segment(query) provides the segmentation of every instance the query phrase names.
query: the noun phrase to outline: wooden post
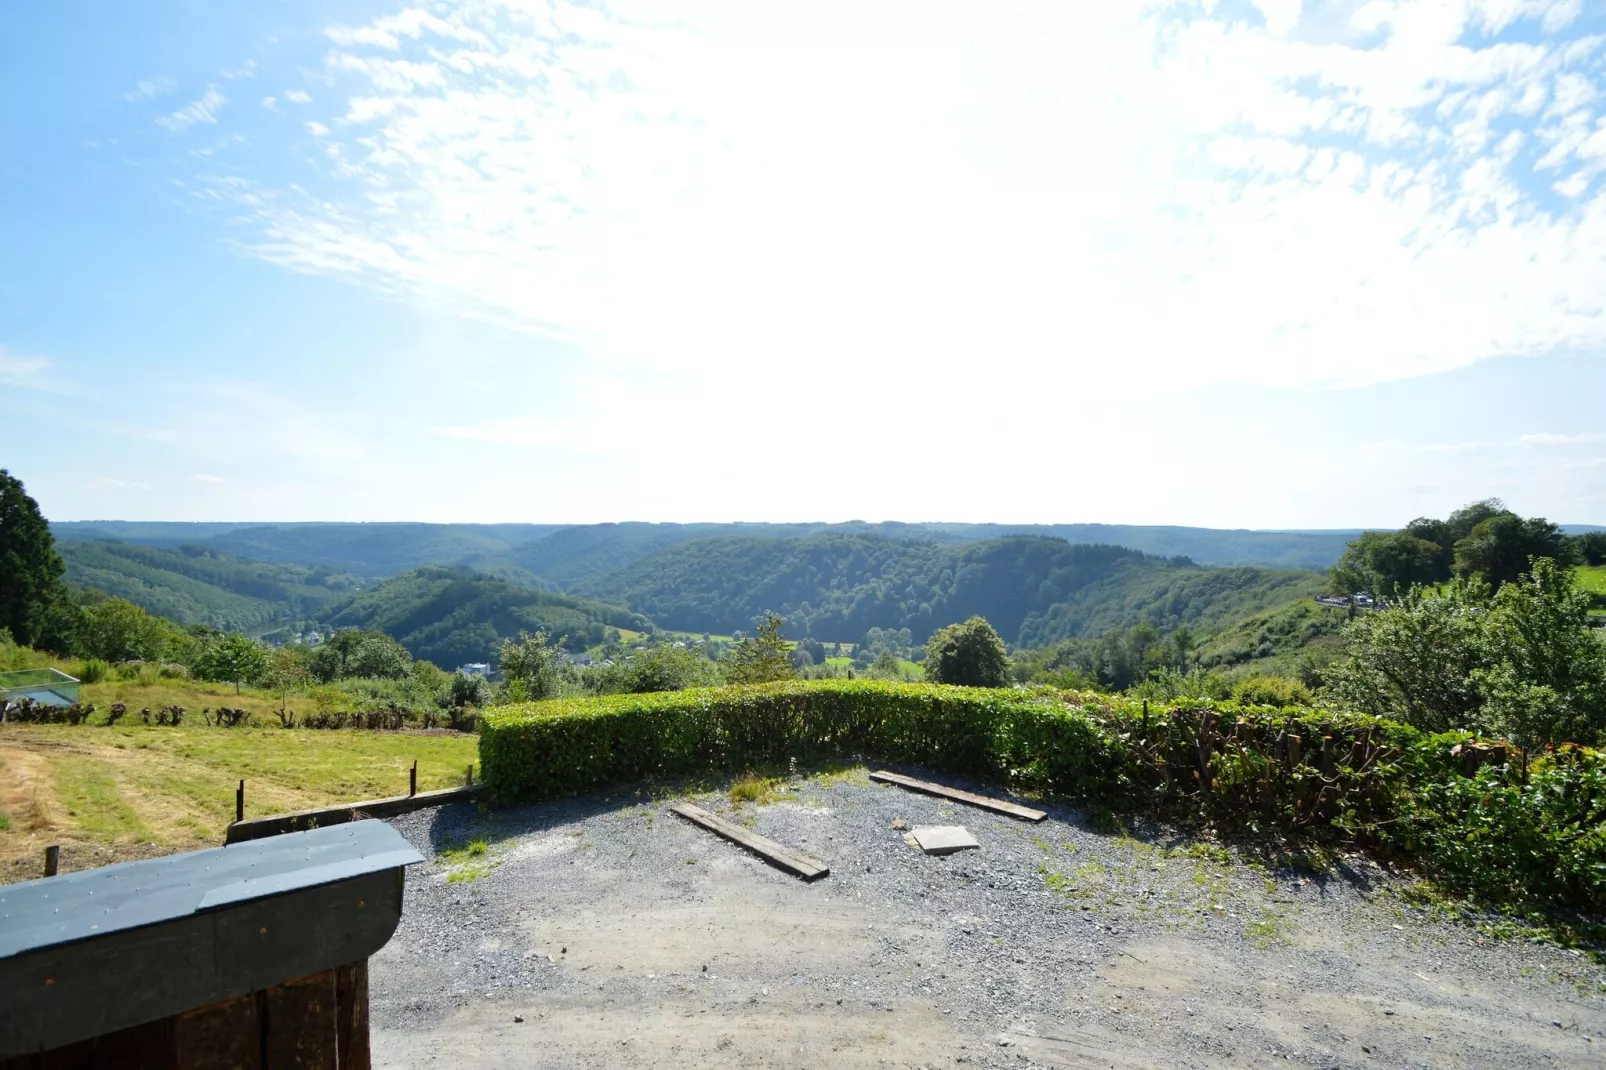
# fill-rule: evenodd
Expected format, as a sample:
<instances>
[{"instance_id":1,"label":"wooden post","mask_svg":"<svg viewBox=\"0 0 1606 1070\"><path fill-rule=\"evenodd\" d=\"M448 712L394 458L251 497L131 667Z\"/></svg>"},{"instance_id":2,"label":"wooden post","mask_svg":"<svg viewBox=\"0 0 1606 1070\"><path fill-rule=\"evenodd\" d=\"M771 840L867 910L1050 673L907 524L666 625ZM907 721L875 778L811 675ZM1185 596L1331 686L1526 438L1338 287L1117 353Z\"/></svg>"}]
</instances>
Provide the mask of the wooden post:
<instances>
[{"instance_id":1,"label":"wooden post","mask_svg":"<svg viewBox=\"0 0 1606 1070\"><path fill-rule=\"evenodd\" d=\"M1146 742L1149 728L1149 702L1146 698L1143 703L1142 725L1144 736Z\"/></svg>"},{"instance_id":2,"label":"wooden post","mask_svg":"<svg viewBox=\"0 0 1606 1070\"><path fill-rule=\"evenodd\" d=\"M59 871L59 859L60 849L59 845L53 844L47 846L45 850L44 867L44 877L55 877Z\"/></svg>"},{"instance_id":3,"label":"wooden post","mask_svg":"<svg viewBox=\"0 0 1606 1070\"><path fill-rule=\"evenodd\" d=\"M473 763L469 763L467 767L465 781L465 787L473 787Z\"/></svg>"},{"instance_id":4,"label":"wooden post","mask_svg":"<svg viewBox=\"0 0 1606 1070\"><path fill-rule=\"evenodd\" d=\"M236 794L236 821L244 821L245 782L244 779L240 779L238 783Z\"/></svg>"},{"instance_id":5,"label":"wooden post","mask_svg":"<svg viewBox=\"0 0 1606 1070\"><path fill-rule=\"evenodd\" d=\"M417 795L417 760L415 759L410 770L409 787L409 797Z\"/></svg>"}]
</instances>

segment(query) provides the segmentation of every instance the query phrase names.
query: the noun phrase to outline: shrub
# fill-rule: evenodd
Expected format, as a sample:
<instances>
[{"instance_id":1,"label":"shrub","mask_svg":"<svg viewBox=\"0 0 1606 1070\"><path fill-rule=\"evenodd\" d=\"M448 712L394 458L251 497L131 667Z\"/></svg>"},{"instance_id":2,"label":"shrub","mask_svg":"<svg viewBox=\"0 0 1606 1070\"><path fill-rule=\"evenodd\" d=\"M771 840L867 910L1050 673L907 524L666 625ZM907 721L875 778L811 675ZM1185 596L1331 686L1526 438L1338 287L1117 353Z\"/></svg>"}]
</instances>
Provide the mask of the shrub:
<instances>
[{"instance_id":1,"label":"shrub","mask_svg":"<svg viewBox=\"0 0 1606 1070\"><path fill-rule=\"evenodd\" d=\"M1256 674L1242 678L1232 689L1232 698L1240 704L1282 707L1310 705L1313 699L1310 689L1301 682L1283 677Z\"/></svg>"},{"instance_id":2,"label":"shrub","mask_svg":"<svg viewBox=\"0 0 1606 1070\"><path fill-rule=\"evenodd\" d=\"M82 683L89 684L100 682L106 678L110 670L108 663L98 658L88 658L78 668L77 677Z\"/></svg>"},{"instance_id":3,"label":"shrub","mask_svg":"<svg viewBox=\"0 0 1606 1070\"><path fill-rule=\"evenodd\" d=\"M81 725L94 713L96 708L93 704L85 705L80 704L60 705L36 703L30 698L24 698L14 702L0 702L0 721L13 723L56 724Z\"/></svg>"},{"instance_id":4,"label":"shrub","mask_svg":"<svg viewBox=\"0 0 1606 1070\"><path fill-rule=\"evenodd\" d=\"M1004 644L992 626L983 617L975 616L960 624L949 625L936 632L927 642L924 668L927 679L935 683L982 687L1003 687L1009 684L1008 656Z\"/></svg>"}]
</instances>

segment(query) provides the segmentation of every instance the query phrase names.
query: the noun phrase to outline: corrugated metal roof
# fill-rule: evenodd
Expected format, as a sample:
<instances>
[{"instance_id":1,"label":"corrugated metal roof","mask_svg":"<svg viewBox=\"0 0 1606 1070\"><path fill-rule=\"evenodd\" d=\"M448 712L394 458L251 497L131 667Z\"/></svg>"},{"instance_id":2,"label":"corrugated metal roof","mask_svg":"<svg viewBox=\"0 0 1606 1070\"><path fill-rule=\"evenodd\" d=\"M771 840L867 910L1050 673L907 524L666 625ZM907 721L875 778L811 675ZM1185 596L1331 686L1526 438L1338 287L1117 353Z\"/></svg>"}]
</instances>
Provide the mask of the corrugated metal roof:
<instances>
[{"instance_id":1,"label":"corrugated metal roof","mask_svg":"<svg viewBox=\"0 0 1606 1070\"><path fill-rule=\"evenodd\" d=\"M378 820L367 820L173 856L120 864L0 887L0 958L187 916L191 914L424 861L421 855L391 826Z\"/></svg>"}]
</instances>

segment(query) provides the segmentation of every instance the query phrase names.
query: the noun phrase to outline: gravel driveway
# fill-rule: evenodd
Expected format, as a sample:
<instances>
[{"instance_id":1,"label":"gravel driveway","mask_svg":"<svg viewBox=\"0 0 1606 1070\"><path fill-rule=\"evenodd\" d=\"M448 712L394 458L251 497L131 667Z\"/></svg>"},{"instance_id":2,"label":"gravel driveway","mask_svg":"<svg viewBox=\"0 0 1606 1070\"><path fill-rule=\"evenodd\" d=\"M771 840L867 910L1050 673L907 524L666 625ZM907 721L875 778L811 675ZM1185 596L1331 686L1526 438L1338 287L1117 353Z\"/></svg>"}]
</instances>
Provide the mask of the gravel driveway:
<instances>
[{"instance_id":1,"label":"gravel driveway","mask_svg":"<svg viewBox=\"0 0 1606 1070\"><path fill-rule=\"evenodd\" d=\"M391 822L433 860L409 872L404 917L395 938L370 964L374 1058L376 1067L1031 1066L1074 1067L1306 1066L1315 1067L1606 1066L1606 973L1585 956L1526 941L1498 941L1405 904L1402 881L1361 860L1327 880L1274 871L1166 831L1116 837L1092 831L1076 810L1048 805L1049 819L1034 825L871 782L859 771L797 780L770 805L737 807L735 820L830 863L831 875L807 885L667 811L676 799L621 792L480 815L468 805L421 812ZM908 845L894 823L965 825L983 846L947 857L927 857ZM723 794L685 797L724 815L734 810ZM484 854L454 850L483 836Z\"/></svg>"}]
</instances>

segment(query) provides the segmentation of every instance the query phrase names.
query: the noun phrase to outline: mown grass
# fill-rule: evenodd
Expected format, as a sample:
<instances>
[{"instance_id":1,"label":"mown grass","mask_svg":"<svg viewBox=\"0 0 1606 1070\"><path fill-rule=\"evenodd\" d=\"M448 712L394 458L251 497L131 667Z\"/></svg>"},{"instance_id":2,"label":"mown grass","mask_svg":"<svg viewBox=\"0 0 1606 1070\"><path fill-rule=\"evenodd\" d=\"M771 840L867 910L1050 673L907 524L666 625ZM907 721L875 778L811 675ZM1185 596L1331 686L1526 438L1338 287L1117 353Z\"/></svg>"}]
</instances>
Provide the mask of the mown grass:
<instances>
[{"instance_id":1,"label":"mown grass","mask_svg":"<svg viewBox=\"0 0 1606 1070\"><path fill-rule=\"evenodd\" d=\"M0 753L13 783L0 791L14 820L0 826L0 858L32 853L39 837L106 845L151 844L179 849L218 843L233 816L236 781L246 780L246 817L406 793L412 761L417 761L419 791L462 784L467 766L477 760L477 737L393 732L289 730L276 727L212 729L197 721L177 728L121 724L114 726L10 725L0 728Z\"/></svg>"}]
</instances>

